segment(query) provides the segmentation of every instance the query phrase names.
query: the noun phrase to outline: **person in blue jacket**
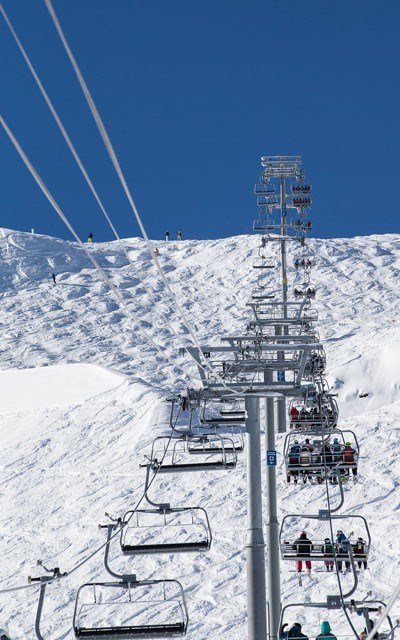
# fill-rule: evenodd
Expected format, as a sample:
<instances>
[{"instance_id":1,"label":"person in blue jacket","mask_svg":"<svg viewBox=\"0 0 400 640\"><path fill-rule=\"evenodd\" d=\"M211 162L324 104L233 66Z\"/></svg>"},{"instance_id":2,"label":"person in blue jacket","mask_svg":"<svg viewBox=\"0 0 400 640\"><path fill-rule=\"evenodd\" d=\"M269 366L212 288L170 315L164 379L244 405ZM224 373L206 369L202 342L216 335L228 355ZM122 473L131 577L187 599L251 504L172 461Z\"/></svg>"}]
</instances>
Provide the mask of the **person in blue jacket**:
<instances>
[{"instance_id":1,"label":"person in blue jacket","mask_svg":"<svg viewBox=\"0 0 400 640\"><path fill-rule=\"evenodd\" d=\"M336 533L336 543L338 558L338 568L340 572L342 569L343 563L340 557L344 557L349 558L349 549L350 543L348 539L342 530L338 529ZM347 559L345 562L345 570L348 571L350 570L350 561Z\"/></svg>"}]
</instances>

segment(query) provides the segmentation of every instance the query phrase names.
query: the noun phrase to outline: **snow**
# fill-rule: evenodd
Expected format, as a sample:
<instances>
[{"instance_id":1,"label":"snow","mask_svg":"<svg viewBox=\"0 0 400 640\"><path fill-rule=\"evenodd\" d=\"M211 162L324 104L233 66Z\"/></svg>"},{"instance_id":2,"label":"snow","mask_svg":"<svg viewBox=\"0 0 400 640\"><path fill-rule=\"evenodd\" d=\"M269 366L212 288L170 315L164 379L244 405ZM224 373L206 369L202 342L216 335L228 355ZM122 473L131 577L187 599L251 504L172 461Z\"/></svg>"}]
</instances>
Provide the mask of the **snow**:
<instances>
[{"instance_id":1,"label":"snow","mask_svg":"<svg viewBox=\"0 0 400 640\"><path fill-rule=\"evenodd\" d=\"M0 371L0 387L2 391L2 401L0 407L0 414L12 413L59 406L81 404L96 395L101 394L118 386L127 376L99 366L80 364L72 364L68 365L58 365L33 369L15 370L6 370Z\"/></svg>"},{"instance_id":2,"label":"snow","mask_svg":"<svg viewBox=\"0 0 400 640\"><path fill-rule=\"evenodd\" d=\"M134 265L130 266L117 243L94 244L89 248L121 293L135 318L165 352L167 360L156 353L127 317L76 243L6 229L0 236L0 323L2 338L0 353L0 537L2 552L0 588L27 584L27 576L42 574L35 560L71 573L68 578L48 587L41 630L45 638L69 640L74 637L71 627L76 591L83 582L107 580L101 553L87 558L105 542L105 533L97 525L106 522L104 511L118 518L135 506L142 496L146 470L139 465L145 462L155 436L169 434L169 404L165 400L172 390L185 390L187 376L198 376L188 356L178 356L178 348L191 343L184 325L160 283L147 248L139 238L123 241ZM388 600L399 578L399 547L398 543L400 467L398 457L400 400L398 367L400 344L398 282L400 266L400 235L308 241L316 257L311 279L317 290L318 328L327 353L328 379L338 394L342 428L355 431L361 447L359 482L346 484L343 514L361 514L367 519L372 538L369 570L359 576L358 596L362 599L371 588L375 598ZM118 539L110 545L110 562L115 571L134 572L140 578L176 578L183 583L190 616L188 638L240 640L247 636L245 544L246 530L245 454L240 454L236 470L159 475L150 488L150 498L177 506L205 507L209 516L214 540L208 553L155 556L121 557ZM246 306L256 279L250 267L258 245L257 236L240 236L218 240L159 243L161 264L178 299L193 322L200 341L216 343L220 336L241 331L251 316ZM0 594L0 623L14 640L33 638L37 589ZM323 487L286 485L282 455L284 435L278 435L278 501L281 516L316 512L327 505ZM282 604L318 601L339 591L335 577L315 570L300 590L292 562L281 562ZM288 623L299 619L310 638L318 634L318 622L328 617L340 638L351 634L340 614L301 608L288 612ZM320 522L292 519L294 537L304 528L313 540L325 536ZM342 576L344 592L351 588L351 578ZM177 335L172 334L159 308L166 314ZM342 527L346 532L353 522L343 518ZM358 631L363 625L357 615L352 617ZM53 286L50 273L56 272L58 284ZM278 261L277 247L267 247ZM290 249L289 264L293 264L295 249Z\"/></svg>"}]
</instances>

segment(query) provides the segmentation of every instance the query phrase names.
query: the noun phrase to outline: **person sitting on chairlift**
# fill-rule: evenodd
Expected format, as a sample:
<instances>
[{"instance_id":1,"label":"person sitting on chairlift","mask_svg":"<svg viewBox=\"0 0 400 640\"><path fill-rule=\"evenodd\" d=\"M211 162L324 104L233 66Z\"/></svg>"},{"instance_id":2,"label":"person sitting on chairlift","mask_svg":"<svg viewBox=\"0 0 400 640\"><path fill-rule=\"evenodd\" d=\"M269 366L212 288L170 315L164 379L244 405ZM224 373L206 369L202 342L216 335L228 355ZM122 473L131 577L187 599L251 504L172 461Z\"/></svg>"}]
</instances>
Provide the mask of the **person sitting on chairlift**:
<instances>
[{"instance_id":1,"label":"person sitting on chairlift","mask_svg":"<svg viewBox=\"0 0 400 640\"><path fill-rule=\"evenodd\" d=\"M330 639L337 640L335 635L331 633L331 627L329 622L324 620L321 624L320 628L321 632L316 638L316 640L326 640Z\"/></svg>"},{"instance_id":2,"label":"person sitting on chairlift","mask_svg":"<svg viewBox=\"0 0 400 640\"><path fill-rule=\"evenodd\" d=\"M298 539L294 541L292 547L296 552L298 558L310 558L312 549L313 549L313 544L310 539L308 539L306 532L302 531ZM311 560L305 559L305 564L307 572L310 576L311 572ZM302 572L302 559L297 559L297 572L300 573Z\"/></svg>"}]
</instances>

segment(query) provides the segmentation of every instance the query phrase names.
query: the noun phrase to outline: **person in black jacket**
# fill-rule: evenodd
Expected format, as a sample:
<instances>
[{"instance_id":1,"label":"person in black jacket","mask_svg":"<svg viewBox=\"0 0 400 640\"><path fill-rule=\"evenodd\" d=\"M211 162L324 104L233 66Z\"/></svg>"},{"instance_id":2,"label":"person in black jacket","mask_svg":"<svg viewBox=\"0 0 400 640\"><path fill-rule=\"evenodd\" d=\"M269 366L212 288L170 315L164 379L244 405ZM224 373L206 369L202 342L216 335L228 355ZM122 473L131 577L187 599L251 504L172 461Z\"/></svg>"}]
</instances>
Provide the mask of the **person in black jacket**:
<instances>
[{"instance_id":1,"label":"person in black jacket","mask_svg":"<svg viewBox=\"0 0 400 640\"><path fill-rule=\"evenodd\" d=\"M308 539L305 531L302 531L299 538L293 542L292 548L296 551L297 558L308 558L310 557L313 546L312 542ZM311 572L311 561L307 559L305 562L306 569L308 574L312 573ZM300 572L302 571L302 559L297 559L297 571Z\"/></svg>"},{"instance_id":2,"label":"person in black jacket","mask_svg":"<svg viewBox=\"0 0 400 640\"><path fill-rule=\"evenodd\" d=\"M287 634L287 638L295 640L295 639L300 640L308 640L308 637L304 634L303 634L301 630L302 628L301 624L296 622L292 626L289 630Z\"/></svg>"}]
</instances>

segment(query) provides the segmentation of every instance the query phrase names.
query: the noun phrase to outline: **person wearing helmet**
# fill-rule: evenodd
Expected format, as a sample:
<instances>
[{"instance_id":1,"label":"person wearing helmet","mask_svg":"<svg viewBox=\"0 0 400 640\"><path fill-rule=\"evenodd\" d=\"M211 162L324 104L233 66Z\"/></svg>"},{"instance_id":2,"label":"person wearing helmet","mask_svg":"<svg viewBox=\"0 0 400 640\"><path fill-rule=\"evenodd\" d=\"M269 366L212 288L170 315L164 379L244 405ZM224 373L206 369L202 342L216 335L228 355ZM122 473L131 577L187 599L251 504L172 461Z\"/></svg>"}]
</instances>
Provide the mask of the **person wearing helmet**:
<instances>
[{"instance_id":1,"label":"person wearing helmet","mask_svg":"<svg viewBox=\"0 0 400 640\"><path fill-rule=\"evenodd\" d=\"M288 636L287 637L291 639L304 640L308 640L308 637L303 633L302 632L302 624L295 622L289 630L288 632Z\"/></svg>"},{"instance_id":2,"label":"person wearing helmet","mask_svg":"<svg viewBox=\"0 0 400 640\"><path fill-rule=\"evenodd\" d=\"M297 572L300 573L302 572L302 562L303 562L301 558L310 558L313 545L310 539L308 539L306 532L302 531L298 539L294 541L292 547L296 552L298 558L297 563ZM305 562L306 569L308 574L311 575L311 561L308 559Z\"/></svg>"},{"instance_id":3,"label":"person wearing helmet","mask_svg":"<svg viewBox=\"0 0 400 640\"><path fill-rule=\"evenodd\" d=\"M330 539L331 538L325 538L324 543L322 546L322 552L325 558L333 558L334 554L334 547ZM326 571L331 572L334 570L334 561L331 559L327 560L325 560L325 563Z\"/></svg>"},{"instance_id":4,"label":"person wearing helmet","mask_svg":"<svg viewBox=\"0 0 400 640\"><path fill-rule=\"evenodd\" d=\"M331 446L331 450L333 455L333 459L335 463L341 462L343 460L342 455L342 446L339 441L338 438L334 438L333 442Z\"/></svg>"},{"instance_id":5,"label":"person wearing helmet","mask_svg":"<svg viewBox=\"0 0 400 640\"><path fill-rule=\"evenodd\" d=\"M341 529L338 529L336 533L336 544L337 554L338 558L347 558L345 562L345 572L350 570L350 561L348 560L349 554L349 541L347 537ZM343 561L338 559L338 568L341 572L343 565Z\"/></svg>"},{"instance_id":6,"label":"person wearing helmet","mask_svg":"<svg viewBox=\"0 0 400 640\"><path fill-rule=\"evenodd\" d=\"M357 468L355 456L355 451L352 447L350 442L346 442L343 452L343 462L346 478L348 478L350 473L350 467L352 470L353 478L356 482L357 472Z\"/></svg>"},{"instance_id":7,"label":"person wearing helmet","mask_svg":"<svg viewBox=\"0 0 400 640\"><path fill-rule=\"evenodd\" d=\"M321 632L316 638L316 640L320 640L331 639L337 640L335 635L331 632L331 627L329 622L327 621L322 621L320 627Z\"/></svg>"}]
</instances>

